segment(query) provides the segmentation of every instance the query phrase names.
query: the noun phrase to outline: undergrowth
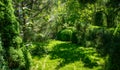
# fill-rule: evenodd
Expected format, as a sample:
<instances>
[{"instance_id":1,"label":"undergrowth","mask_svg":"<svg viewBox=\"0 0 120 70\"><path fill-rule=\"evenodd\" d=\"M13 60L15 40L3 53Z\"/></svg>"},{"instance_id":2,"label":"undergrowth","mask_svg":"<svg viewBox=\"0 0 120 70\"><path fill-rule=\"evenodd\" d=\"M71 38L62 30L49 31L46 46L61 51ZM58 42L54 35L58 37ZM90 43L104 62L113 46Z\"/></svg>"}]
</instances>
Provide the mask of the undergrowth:
<instances>
[{"instance_id":1,"label":"undergrowth","mask_svg":"<svg viewBox=\"0 0 120 70\"><path fill-rule=\"evenodd\" d=\"M31 51L33 58L33 64L31 68L31 70L104 70L102 69L104 65L104 59L101 57L100 56L97 52L95 48L91 47L84 47L79 45L73 44L69 42L54 40L49 40L49 41L41 43L37 43L37 45L35 45L35 42L33 46L32 44L33 49L32 47Z\"/></svg>"}]
</instances>

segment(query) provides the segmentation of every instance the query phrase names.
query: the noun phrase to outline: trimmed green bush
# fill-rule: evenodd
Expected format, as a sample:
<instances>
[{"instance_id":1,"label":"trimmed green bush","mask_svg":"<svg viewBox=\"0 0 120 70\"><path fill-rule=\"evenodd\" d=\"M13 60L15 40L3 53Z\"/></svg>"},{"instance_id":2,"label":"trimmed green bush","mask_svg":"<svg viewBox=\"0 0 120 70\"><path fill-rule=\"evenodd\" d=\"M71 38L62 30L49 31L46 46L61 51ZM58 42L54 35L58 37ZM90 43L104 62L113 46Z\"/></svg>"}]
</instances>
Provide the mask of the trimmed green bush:
<instances>
[{"instance_id":1,"label":"trimmed green bush","mask_svg":"<svg viewBox=\"0 0 120 70\"><path fill-rule=\"evenodd\" d=\"M62 30L58 32L57 37L58 40L64 41L68 41L77 42L76 31L77 30L73 27L69 27L67 28Z\"/></svg>"}]
</instances>

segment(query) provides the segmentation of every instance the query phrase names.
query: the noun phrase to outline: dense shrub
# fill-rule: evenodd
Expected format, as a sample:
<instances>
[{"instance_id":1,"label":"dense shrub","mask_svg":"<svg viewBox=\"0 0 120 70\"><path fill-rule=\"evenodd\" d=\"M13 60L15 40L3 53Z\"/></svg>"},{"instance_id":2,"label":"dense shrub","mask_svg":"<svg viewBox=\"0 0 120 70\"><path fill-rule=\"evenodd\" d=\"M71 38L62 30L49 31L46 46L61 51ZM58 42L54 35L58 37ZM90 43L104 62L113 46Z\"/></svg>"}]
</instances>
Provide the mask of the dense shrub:
<instances>
[{"instance_id":1,"label":"dense shrub","mask_svg":"<svg viewBox=\"0 0 120 70\"><path fill-rule=\"evenodd\" d=\"M30 51L30 52L32 56L36 56L39 55L40 57L47 53L47 50L44 46L44 44L37 42L39 43L36 42L34 43L29 46L30 48L29 47Z\"/></svg>"},{"instance_id":2,"label":"dense shrub","mask_svg":"<svg viewBox=\"0 0 120 70\"><path fill-rule=\"evenodd\" d=\"M1 27L0 32L0 39L2 46L2 50L4 50L4 53L2 53L3 55L1 56L0 54L2 61L3 59L3 65L1 66L4 66L4 61L6 65L7 66L1 69L5 70L23 70L23 69L25 66L25 62L24 58L23 53L20 47L21 47L20 45L22 42L22 40L19 35L20 35L19 24L16 19L15 14L14 16L14 11L12 3L12 0L1 0L0 3L0 29Z\"/></svg>"},{"instance_id":3,"label":"dense shrub","mask_svg":"<svg viewBox=\"0 0 120 70\"><path fill-rule=\"evenodd\" d=\"M94 3L97 1L95 0L77 0L79 1L79 3L84 4L91 3L89 4Z\"/></svg>"},{"instance_id":4,"label":"dense shrub","mask_svg":"<svg viewBox=\"0 0 120 70\"><path fill-rule=\"evenodd\" d=\"M105 65L106 65L105 68L105 70L119 70L120 69L119 64L120 66L120 59L119 61L120 55L120 50L119 52L120 48L119 45L120 45L119 41L120 43L120 28L106 28L101 27L97 28L95 30L95 28L92 30L90 30L90 34L88 36L88 40L92 41L94 44L94 45L99 53L103 56L105 56L109 55L108 59Z\"/></svg>"},{"instance_id":5,"label":"dense shrub","mask_svg":"<svg viewBox=\"0 0 120 70\"><path fill-rule=\"evenodd\" d=\"M72 35L72 40L71 38L72 42L73 43L77 43L78 42L77 33L78 32L73 32Z\"/></svg>"},{"instance_id":6,"label":"dense shrub","mask_svg":"<svg viewBox=\"0 0 120 70\"><path fill-rule=\"evenodd\" d=\"M94 25L101 26L103 26L104 17L103 16L103 12L101 11L99 11L95 13Z\"/></svg>"},{"instance_id":7,"label":"dense shrub","mask_svg":"<svg viewBox=\"0 0 120 70\"><path fill-rule=\"evenodd\" d=\"M32 57L30 51L30 50L31 49L27 48L31 46L26 46L22 48L24 56L25 62L25 66L24 70L30 70L30 69L32 65Z\"/></svg>"},{"instance_id":8,"label":"dense shrub","mask_svg":"<svg viewBox=\"0 0 120 70\"><path fill-rule=\"evenodd\" d=\"M97 60L98 62L99 60L100 59L96 60L95 59L97 58L91 58L91 57L87 55L87 56L84 57L83 62L86 64L83 66L87 66L91 68L94 66L98 66Z\"/></svg>"},{"instance_id":9,"label":"dense shrub","mask_svg":"<svg viewBox=\"0 0 120 70\"><path fill-rule=\"evenodd\" d=\"M7 70L8 69L8 65L7 67L6 63L4 59L4 55L3 57L4 53L4 50L1 44L1 39L0 41L0 70Z\"/></svg>"},{"instance_id":10,"label":"dense shrub","mask_svg":"<svg viewBox=\"0 0 120 70\"><path fill-rule=\"evenodd\" d=\"M73 27L69 27L67 28L62 30L58 32L57 37L58 40L67 41L77 42L76 31L77 30Z\"/></svg>"},{"instance_id":11,"label":"dense shrub","mask_svg":"<svg viewBox=\"0 0 120 70\"><path fill-rule=\"evenodd\" d=\"M71 41L72 31L68 29L65 29L59 32L57 37L59 40L66 41L70 41L70 39Z\"/></svg>"},{"instance_id":12,"label":"dense shrub","mask_svg":"<svg viewBox=\"0 0 120 70\"><path fill-rule=\"evenodd\" d=\"M108 70L120 70L119 64L120 66L120 59L119 61L120 55L120 42L119 44L120 40L120 28L116 29L118 30L111 30L114 31L112 35L113 35L111 38L111 42L108 43L110 47L106 49L110 50L109 51L108 55L109 54L108 62L109 61L107 64L108 64ZM106 47L108 47L107 45Z\"/></svg>"},{"instance_id":13,"label":"dense shrub","mask_svg":"<svg viewBox=\"0 0 120 70\"><path fill-rule=\"evenodd\" d=\"M23 53L21 49L16 49L12 47L10 47L9 52L11 57L8 58L8 61L11 61L9 63L9 67L12 69L21 69L25 68L24 65L25 67L25 62Z\"/></svg>"}]
</instances>

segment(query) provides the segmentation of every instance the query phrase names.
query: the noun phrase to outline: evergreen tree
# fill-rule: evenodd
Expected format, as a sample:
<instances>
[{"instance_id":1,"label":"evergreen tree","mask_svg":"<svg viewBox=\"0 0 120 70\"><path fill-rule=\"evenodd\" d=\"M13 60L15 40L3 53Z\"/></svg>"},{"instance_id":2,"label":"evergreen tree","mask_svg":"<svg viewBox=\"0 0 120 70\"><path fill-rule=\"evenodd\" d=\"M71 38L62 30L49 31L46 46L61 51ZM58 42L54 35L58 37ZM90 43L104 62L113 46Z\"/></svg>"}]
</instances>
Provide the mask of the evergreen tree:
<instances>
[{"instance_id":1,"label":"evergreen tree","mask_svg":"<svg viewBox=\"0 0 120 70\"><path fill-rule=\"evenodd\" d=\"M24 67L24 59L22 51L20 48L20 43L21 45L22 40L19 35L20 34L19 29L19 23L18 23L14 14L14 10L12 6L12 0L1 0L0 3L0 26L1 38L2 46L5 52L3 56L4 56L4 59L7 66L7 70L16 69L20 68L19 69Z\"/></svg>"}]
</instances>

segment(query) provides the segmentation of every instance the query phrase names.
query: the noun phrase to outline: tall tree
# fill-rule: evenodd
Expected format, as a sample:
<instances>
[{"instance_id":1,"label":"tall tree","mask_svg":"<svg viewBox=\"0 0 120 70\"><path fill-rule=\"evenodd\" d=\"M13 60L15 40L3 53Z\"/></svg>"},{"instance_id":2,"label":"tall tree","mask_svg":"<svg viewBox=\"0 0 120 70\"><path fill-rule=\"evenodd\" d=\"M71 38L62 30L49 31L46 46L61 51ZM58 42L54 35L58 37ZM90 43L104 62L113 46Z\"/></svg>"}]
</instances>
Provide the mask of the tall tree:
<instances>
[{"instance_id":1,"label":"tall tree","mask_svg":"<svg viewBox=\"0 0 120 70\"><path fill-rule=\"evenodd\" d=\"M19 27L19 23L18 23L14 14L14 10L12 4L12 0L1 0L0 3L0 29L2 45L5 51L4 58L6 62L8 68L7 69L7 70L16 69L20 68L23 64L24 67L24 61L23 54L20 48L20 44L22 41L22 40L19 35L20 34Z\"/></svg>"},{"instance_id":2,"label":"tall tree","mask_svg":"<svg viewBox=\"0 0 120 70\"><path fill-rule=\"evenodd\" d=\"M18 18L20 22L21 30L22 28L21 34L23 38L23 41L26 42L35 41L41 32L44 36L48 37L45 35L49 35L48 32L45 31L48 31L47 26L48 28L51 24L49 25L48 23L52 22L48 20L51 18L51 14L50 12L53 6L53 3L56 1L52 0L18 0L20 1L13 0L14 5L15 9L15 13Z\"/></svg>"}]
</instances>

